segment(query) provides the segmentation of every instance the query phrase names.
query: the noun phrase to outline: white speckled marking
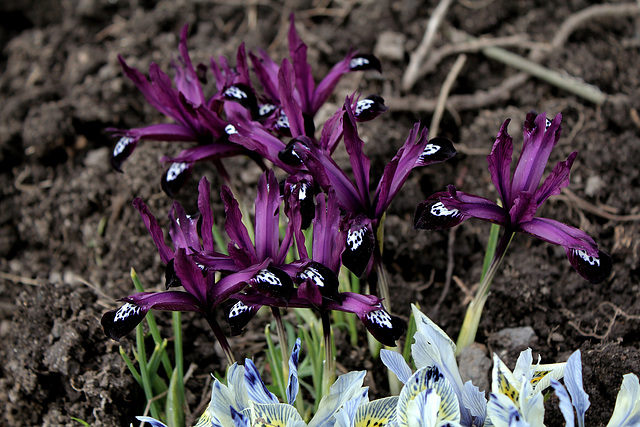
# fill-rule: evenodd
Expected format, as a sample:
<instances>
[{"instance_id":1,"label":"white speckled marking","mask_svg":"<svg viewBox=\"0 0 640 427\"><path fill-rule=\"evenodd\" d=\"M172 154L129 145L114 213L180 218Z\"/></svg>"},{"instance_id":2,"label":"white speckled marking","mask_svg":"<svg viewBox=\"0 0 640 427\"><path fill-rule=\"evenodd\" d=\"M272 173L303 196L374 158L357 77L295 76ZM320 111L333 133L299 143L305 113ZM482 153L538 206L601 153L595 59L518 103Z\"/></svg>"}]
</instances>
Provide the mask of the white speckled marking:
<instances>
[{"instance_id":1,"label":"white speckled marking","mask_svg":"<svg viewBox=\"0 0 640 427\"><path fill-rule=\"evenodd\" d=\"M224 129L226 134L229 135L236 134L238 133L237 130L234 125L230 124L228 124Z\"/></svg>"},{"instance_id":2,"label":"white speckled marking","mask_svg":"<svg viewBox=\"0 0 640 427\"><path fill-rule=\"evenodd\" d=\"M358 116L364 111L369 109L376 103L372 100L368 99L364 99L357 102L355 110L355 115Z\"/></svg>"},{"instance_id":3,"label":"white speckled marking","mask_svg":"<svg viewBox=\"0 0 640 427\"><path fill-rule=\"evenodd\" d=\"M123 321L132 316L138 315L140 312L140 307L134 304L129 303L125 303L123 306L118 309L115 315L113 320L114 322Z\"/></svg>"},{"instance_id":4,"label":"white speckled marking","mask_svg":"<svg viewBox=\"0 0 640 427\"><path fill-rule=\"evenodd\" d=\"M369 64L370 62L369 60L363 57L357 57L350 60L350 68L354 68L364 66Z\"/></svg>"},{"instance_id":5,"label":"white speckled marking","mask_svg":"<svg viewBox=\"0 0 640 427\"><path fill-rule=\"evenodd\" d=\"M259 115L261 116L265 116L269 114L276 109L276 106L272 104L264 104L259 107Z\"/></svg>"},{"instance_id":6,"label":"white speckled marking","mask_svg":"<svg viewBox=\"0 0 640 427\"><path fill-rule=\"evenodd\" d=\"M174 180L180 176L184 171L188 169L189 165L188 163L172 163L167 172L167 176L166 181L169 182Z\"/></svg>"},{"instance_id":7,"label":"white speckled marking","mask_svg":"<svg viewBox=\"0 0 640 427\"><path fill-rule=\"evenodd\" d=\"M441 146L429 143L425 147L425 148L420 156L421 161L422 159L423 161L425 157L433 155L441 149Z\"/></svg>"},{"instance_id":8,"label":"white speckled marking","mask_svg":"<svg viewBox=\"0 0 640 427\"><path fill-rule=\"evenodd\" d=\"M431 207L430 212L433 216L454 216L456 215L460 212L456 209L448 210L442 202L437 202Z\"/></svg>"},{"instance_id":9,"label":"white speckled marking","mask_svg":"<svg viewBox=\"0 0 640 427\"><path fill-rule=\"evenodd\" d=\"M251 309L242 302L243 301L238 301L231 309L229 313L229 318L233 318L241 315L245 313Z\"/></svg>"},{"instance_id":10,"label":"white speckled marking","mask_svg":"<svg viewBox=\"0 0 640 427\"><path fill-rule=\"evenodd\" d=\"M301 201L305 200L307 196L307 190L309 186L309 184L305 183L301 183L298 195L298 200ZM294 153L296 152L293 152L296 156L297 158L297 154Z\"/></svg>"},{"instance_id":11,"label":"white speckled marking","mask_svg":"<svg viewBox=\"0 0 640 427\"><path fill-rule=\"evenodd\" d=\"M346 242L350 250L353 251L357 250L363 242L363 238L366 231L367 231L367 227L363 227L359 230L355 231L349 230L347 234L347 238Z\"/></svg>"},{"instance_id":12,"label":"white speckled marking","mask_svg":"<svg viewBox=\"0 0 640 427\"><path fill-rule=\"evenodd\" d=\"M232 86L227 89L224 91L225 96L232 97L239 100L247 98L247 94L236 86Z\"/></svg>"},{"instance_id":13,"label":"white speckled marking","mask_svg":"<svg viewBox=\"0 0 640 427\"><path fill-rule=\"evenodd\" d=\"M124 152L128 145L132 143L134 140L134 138L126 136L122 136L116 144L113 150L113 156L115 157L119 155L123 152Z\"/></svg>"},{"instance_id":14,"label":"white speckled marking","mask_svg":"<svg viewBox=\"0 0 640 427\"><path fill-rule=\"evenodd\" d=\"M370 311L366 316L367 320L377 325L382 328L393 329L392 320L390 315L384 310L380 309L381 310Z\"/></svg>"},{"instance_id":15,"label":"white speckled marking","mask_svg":"<svg viewBox=\"0 0 640 427\"><path fill-rule=\"evenodd\" d=\"M545 130L549 128L551 126L552 122L553 121L548 118L546 118Z\"/></svg>"},{"instance_id":16,"label":"white speckled marking","mask_svg":"<svg viewBox=\"0 0 640 427\"><path fill-rule=\"evenodd\" d=\"M600 262L599 258L588 255L588 253L584 250L577 250L576 252L579 257L592 266L600 266Z\"/></svg>"},{"instance_id":17,"label":"white speckled marking","mask_svg":"<svg viewBox=\"0 0 640 427\"><path fill-rule=\"evenodd\" d=\"M284 112L281 112L280 117L279 115L278 119L276 123L276 126L280 128L288 128L290 127L288 118Z\"/></svg>"},{"instance_id":18,"label":"white speckled marking","mask_svg":"<svg viewBox=\"0 0 640 427\"><path fill-rule=\"evenodd\" d=\"M324 278L318 271L318 270L312 267L308 267L301 273L300 277L303 279L311 279L315 285L319 287L323 287L325 286L324 282Z\"/></svg>"},{"instance_id":19,"label":"white speckled marking","mask_svg":"<svg viewBox=\"0 0 640 427\"><path fill-rule=\"evenodd\" d=\"M255 280L259 282L263 282L273 286L283 286L281 280L273 273L266 269L262 269L255 275Z\"/></svg>"}]
</instances>

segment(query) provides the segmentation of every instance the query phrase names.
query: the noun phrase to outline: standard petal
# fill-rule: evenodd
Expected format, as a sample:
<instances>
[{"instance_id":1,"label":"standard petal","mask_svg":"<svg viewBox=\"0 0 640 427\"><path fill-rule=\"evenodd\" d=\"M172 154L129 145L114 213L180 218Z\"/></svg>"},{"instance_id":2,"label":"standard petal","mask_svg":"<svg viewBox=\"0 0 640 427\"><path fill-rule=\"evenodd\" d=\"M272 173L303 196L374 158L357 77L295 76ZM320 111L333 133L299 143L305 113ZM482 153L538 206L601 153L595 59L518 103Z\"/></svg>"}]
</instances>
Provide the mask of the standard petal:
<instances>
[{"instance_id":1,"label":"standard petal","mask_svg":"<svg viewBox=\"0 0 640 427\"><path fill-rule=\"evenodd\" d=\"M575 417L571 399L565 388L559 381L555 380L551 380L551 384L559 400L559 408L565 420L566 426L575 426Z\"/></svg>"},{"instance_id":2,"label":"standard petal","mask_svg":"<svg viewBox=\"0 0 640 427\"><path fill-rule=\"evenodd\" d=\"M617 396L615 405L612 417L606 427L627 427L638 426L640 423L640 383L638 377L634 374L630 373L624 375L622 384L619 392Z\"/></svg>"},{"instance_id":3,"label":"standard petal","mask_svg":"<svg viewBox=\"0 0 640 427\"><path fill-rule=\"evenodd\" d=\"M309 422L308 427L320 427L332 425L329 421L340 408L348 401L362 394L364 390L362 386L366 371L351 371L338 377L338 378L330 388L328 395L323 396L321 400L315 415Z\"/></svg>"},{"instance_id":4,"label":"standard petal","mask_svg":"<svg viewBox=\"0 0 640 427\"><path fill-rule=\"evenodd\" d=\"M196 72L193 66L188 53L187 44L188 25L185 25L182 29L180 36L179 50L182 57L183 66L181 66L174 64L174 68L176 71L175 81L177 89L182 93L189 102L195 106L201 105L206 101Z\"/></svg>"},{"instance_id":5,"label":"standard petal","mask_svg":"<svg viewBox=\"0 0 640 427\"><path fill-rule=\"evenodd\" d=\"M210 195L210 183L204 176L200 181L198 187L198 207L202 220L200 228L200 235L202 238L202 246L204 250L210 251L214 251L214 242L213 233L214 221L211 208Z\"/></svg>"},{"instance_id":6,"label":"standard petal","mask_svg":"<svg viewBox=\"0 0 640 427\"><path fill-rule=\"evenodd\" d=\"M535 199L538 206L540 206L549 196L560 194L562 188L569 186L569 174L574 161L577 155L577 151L570 154L566 161L558 162L548 177L544 181L542 185L535 191Z\"/></svg>"},{"instance_id":7,"label":"standard petal","mask_svg":"<svg viewBox=\"0 0 640 427\"><path fill-rule=\"evenodd\" d=\"M583 389L581 354L579 349L577 351L572 354L567 361L564 373L564 381L571 398L572 403L576 410L579 426L584 426L584 421L585 413L588 409L590 405L588 394Z\"/></svg>"},{"instance_id":8,"label":"standard petal","mask_svg":"<svg viewBox=\"0 0 640 427\"><path fill-rule=\"evenodd\" d=\"M585 250L577 249L565 248L569 261L576 271L585 279L594 284L600 283L610 276L612 268L612 258L606 253L599 250L597 252L597 256L590 255Z\"/></svg>"},{"instance_id":9,"label":"standard petal","mask_svg":"<svg viewBox=\"0 0 640 427\"><path fill-rule=\"evenodd\" d=\"M159 251L162 262L166 264L174 256L173 252L165 242L163 232L157 221L144 202L139 198L135 198L132 203L135 208L139 211L144 223Z\"/></svg>"},{"instance_id":10,"label":"standard petal","mask_svg":"<svg viewBox=\"0 0 640 427\"><path fill-rule=\"evenodd\" d=\"M208 290L213 284L213 272L205 272L205 276L202 271L192 258L188 256L184 248L177 248L174 259L174 267L176 274L185 290L196 298L204 308L207 306L207 296Z\"/></svg>"},{"instance_id":11,"label":"standard petal","mask_svg":"<svg viewBox=\"0 0 640 427\"><path fill-rule=\"evenodd\" d=\"M539 114L535 119L534 127L529 134L525 127L523 148L513 176L511 192L514 194L519 191L528 191L533 193L539 185L551 152L557 143L561 132L561 114L556 115L551 124L547 127L547 123L546 114Z\"/></svg>"},{"instance_id":12,"label":"standard petal","mask_svg":"<svg viewBox=\"0 0 640 427\"><path fill-rule=\"evenodd\" d=\"M346 112L343 115L343 121L344 143L351 164L357 190L362 205L368 208L370 203L369 184L370 162L369 158L364 153L363 148L364 142L359 138L355 118L351 106L351 100L348 96L344 104Z\"/></svg>"},{"instance_id":13,"label":"standard petal","mask_svg":"<svg viewBox=\"0 0 640 427\"><path fill-rule=\"evenodd\" d=\"M345 58L333 66L329 72L319 83L313 93L313 98L310 104L310 110L306 112L314 115L326 101L333 91L341 78L344 74L350 71L350 63L354 53L349 52Z\"/></svg>"},{"instance_id":14,"label":"standard petal","mask_svg":"<svg viewBox=\"0 0 640 427\"><path fill-rule=\"evenodd\" d=\"M380 358L384 365L396 375L399 381L405 384L412 375L411 369L401 354L395 351L381 349Z\"/></svg>"},{"instance_id":15,"label":"standard petal","mask_svg":"<svg viewBox=\"0 0 640 427\"><path fill-rule=\"evenodd\" d=\"M288 404L293 406L299 391L298 371L299 355L301 343L301 339L297 338L294 344L288 364L289 368L289 376L287 388L286 392Z\"/></svg>"},{"instance_id":16,"label":"standard petal","mask_svg":"<svg viewBox=\"0 0 640 427\"><path fill-rule=\"evenodd\" d=\"M275 404L279 403L277 397L269 391L261 377L257 368L251 359L246 358L245 361L245 373L244 371L245 384L247 388L249 400L256 403L267 404Z\"/></svg>"},{"instance_id":17,"label":"standard petal","mask_svg":"<svg viewBox=\"0 0 640 427\"><path fill-rule=\"evenodd\" d=\"M257 258L261 260L269 257L275 260L278 254L279 242L279 207L281 202L279 186L273 170L269 170L260 177L255 205L255 249Z\"/></svg>"},{"instance_id":18,"label":"standard petal","mask_svg":"<svg viewBox=\"0 0 640 427\"><path fill-rule=\"evenodd\" d=\"M313 79L311 67L307 62L307 46L300 38L295 28L295 19L293 13L290 16L290 27L288 35L288 39L290 55L292 61L295 74L296 83L296 87L300 97L300 104L302 111L308 114L313 115L311 102L315 86Z\"/></svg>"},{"instance_id":19,"label":"standard petal","mask_svg":"<svg viewBox=\"0 0 640 427\"><path fill-rule=\"evenodd\" d=\"M300 107L294 98L294 91L295 87L294 72L293 68L290 62L285 58L282 62L278 76L278 88L279 98L282 104L284 113L288 119L290 132L292 137L297 137L305 134L305 129L303 115ZM314 136L312 134L308 136Z\"/></svg>"},{"instance_id":20,"label":"standard petal","mask_svg":"<svg viewBox=\"0 0 640 427\"><path fill-rule=\"evenodd\" d=\"M488 167L494 184L504 205L508 207L511 203L511 189L510 168L512 160L513 148L513 142L512 138L509 134L507 129L510 119L504 122L499 131L491 152L487 157Z\"/></svg>"},{"instance_id":21,"label":"standard petal","mask_svg":"<svg viewBox=\"0 0 640 427\"><path fill-rule=\"evenodd\" d=\"M221 187L221 197L225 206L225 229L230 239L229 247L228 247L230 255L232 250L235 249L246 255L243 264L258 261L253 243L242 220L242 214L237 201L227 186Z\"/></svg>"},{"instance_id":22,"label":"standard petal","mask_svg":"<svg viewBox=\"0 0 640 427\"><path fill-rule=\"evenodd\" d=\"M341 259L345 246L345 232L340 228L341 223L340 212L336 195L334 191L330 190L325 201L324 195L316 196L317 204L315 208L315 213L312 250L314 260L331 269L334 273L338 274L341 264Z\"/></svg>"},{"instance_id":23,"label":"standard petal","mask_svg":"<svg viewBox=\"0 0 640 427\"><path fill-rule=\"evenodd\" d=\"M200 249L200 238L197 226L199 218L199 215L190 216L186 214L182 206L175 200L170 210L169 217L171 221L170 226L170 235L175 249L182 248L186 250L188 254Z\"/></svg>"}]
</instances>

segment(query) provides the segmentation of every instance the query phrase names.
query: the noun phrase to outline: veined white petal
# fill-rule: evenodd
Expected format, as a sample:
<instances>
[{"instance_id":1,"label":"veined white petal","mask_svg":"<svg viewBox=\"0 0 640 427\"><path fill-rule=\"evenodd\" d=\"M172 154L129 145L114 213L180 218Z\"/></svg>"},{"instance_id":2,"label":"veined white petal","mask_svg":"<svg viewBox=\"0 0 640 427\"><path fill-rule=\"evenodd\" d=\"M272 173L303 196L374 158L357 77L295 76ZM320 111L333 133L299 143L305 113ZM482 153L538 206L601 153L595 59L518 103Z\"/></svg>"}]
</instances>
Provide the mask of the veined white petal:
<instances>
[{"instance_id":1,"label":"veined white petal","mask_svg":"<svg viewBox=\"0 0 640 427\"><path fill-rule=\"evenodd\" d=\"M526 422L513 401L507 395L491 393L491 397L487 406L487 411L492 423L495 427L530 427L530 424Z\"/></svg>"},{"instance_id":2,"label":"veined white petal","mask_svg":"<svg viewBox=\"0 0 640 427\"><path fill-rule=\"evenodd\" d=\"M574 412L571 399L567 391L563 385L559 381L552 379L551 381L551 385L554 389L557 396L559 400L559 408L565 420L567 426L575 427L575 419Z\"/></svg>"},{"instance_id":3,"label":"veined white petal","mask_svg":"<svg viewBox=\"0 0 640 427\"><path fill-rule=\"evenodd\" d=\"M396 409L399 396L391 396L366 403L359 406L354 419L354 426L387 426L392 424L396 419Z\"/></svg>"},{"instance_id":4,"label":"veined white petal","mask_svg":"<svg viewBox=\"0 0 640 427\"><path fill-rule=\"evenodd\" d=\"M281 403L262 404L250 401L251 426L262 427L290 427L298 424L304 426L304 422L301 417L296 408L290 405Z\"/></svg>"},{"instance_id":5,"label":"veined white petal","mask_svg":"<svg viewBox=\"0 0 640 427\"><path fill-rule=\"evenodd\" d=\"M584 391L582 377L582 372L581 355L580 350L576 350L569 358L566 364L564 380L567 389L571 397L571 400L576 410L579 427L584 427L584 417L586 412L590 405L588 394Z\"/></svg>"},{"instance_id":6,"label":"veined white petal","mask_svg":"<svg viewBox=\"0 0 640 427\"><path fill-rule=\"evenodd\" d=\"M323 427L328 420L337 412L344 403L352 399L361 393L363 388L362 385L366 371L352 371L338 377L336 381L330 388L329 395L323 397L320 402L318 409L314 417L309 423L309 427Z\"/></svg>"},{"instance_id":7,"label":"veined white petal","mask_svg":"<svg viewBox=\"0 0 640 427\"><path fill-rule=\"evenodd\" d=\"M395 351L390 350L382 349L380 353L380 357L385 366L390 370L397 376L399 381L405 384L409 378L412 374L411 368L409 366L406 362L401 354Z\"/></svg>"},{"instance_id":8,"label":"veined white petal","mask_svg":"<svg viewBox=\"0 0 640 427\"><path fill-rule=\"evenodd\" d=\"M617 396L614 411L611 419L606 427L628 427L640 425L640 385L638 377L634 374L629 373L623 376L623 382Z\"/></svg>"}]
</instances>

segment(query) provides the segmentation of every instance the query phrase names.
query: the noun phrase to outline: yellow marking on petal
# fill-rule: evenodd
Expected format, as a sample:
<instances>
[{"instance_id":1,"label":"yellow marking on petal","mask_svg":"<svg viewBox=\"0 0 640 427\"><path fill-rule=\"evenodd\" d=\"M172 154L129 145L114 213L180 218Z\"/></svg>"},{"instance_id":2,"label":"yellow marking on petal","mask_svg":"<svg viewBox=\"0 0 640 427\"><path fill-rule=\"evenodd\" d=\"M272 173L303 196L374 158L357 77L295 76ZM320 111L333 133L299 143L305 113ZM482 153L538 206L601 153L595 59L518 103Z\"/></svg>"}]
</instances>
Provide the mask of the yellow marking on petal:
<instances>
[{"instance_id":1,"label":"yellow marking on petal","mask_svg":"<svg viewBox=\"0 0 640 427\"><path fill-rule=\"evenodd\" d=\"M519 397L518 384L510 381L509 377L514 375L509 375L503 370L499 368L503 367L499 365L496 373L497 377L497 382L498 392L507 396L515 403L517 404Z\"/></svg>"},{"instance_id":2,"label":"yellow marking on petal","mask_svg":"<svg viewBox=\"0 0 640 427\"><path fill-rule=\"evenodd\" d=\"M212 416L208 411L208 407L207 410L203 413L194 427L206 427L211 425L212 417Z\"/></svg>"},{"instance_id":3,"label":"yellow marking on petal","mask_svg":"<svg viewBox=\"0 0 640 427\"><path fill-rule=\"evenodd\" d=\"M251 412L252 426L257 427L286 427L290 421L298 421L302 419L295 407L287 404L259 404L252 401Z\"/></svg>"},{"instance_id":4,"label":"yellow marking on petal","mask_svg":"<svg viewBox=\"0 0 640 427\"><path fill-rule=\"evenodd\" d=\"M393 396L366 403L358 407L355 417L353 427L375 427L386 426L395 420L397 402L399 397Z\"/></svg>"}]
</instances>

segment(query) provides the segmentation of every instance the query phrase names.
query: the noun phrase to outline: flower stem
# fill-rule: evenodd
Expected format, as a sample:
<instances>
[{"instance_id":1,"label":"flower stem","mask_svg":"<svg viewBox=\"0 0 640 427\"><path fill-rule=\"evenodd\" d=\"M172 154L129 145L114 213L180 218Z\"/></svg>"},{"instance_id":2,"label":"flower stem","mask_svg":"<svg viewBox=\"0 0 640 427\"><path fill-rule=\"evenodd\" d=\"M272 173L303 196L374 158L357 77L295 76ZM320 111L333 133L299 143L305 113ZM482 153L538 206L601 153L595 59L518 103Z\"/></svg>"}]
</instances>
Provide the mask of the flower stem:
<instances>
[{"instance_id":1,"label":"flower stem","mask_svg":"<svg viewBox=\"0 0 640 427\"><path fill-rule=\"evenodd\" d=\"M217 321L213 317L209 316L205 316L208 323L215 336L222 348L226 356L228 365L230 366L236 362L235 358L232 353L228 341L221 328Z\"/></svg>"},{"instance_id":2,"label":"flower stem","mask_svg":"<svg viewBox=\"0 0 640 427\"><path fill-rule=\"evenodd\" d=\"M331 332L331 326L329 313L324 310L321 314L323 328L325 352L325 359L323 377L323 396L329 394L329 390L335 379L335 369L332 351Z\"/></svg>"},{"instance_id":3,"label":"flower stem","mask_svg":"<svg viewBox=\"0 0 640 427\"><path fill-rule=\"evenodd\" d=\"M499 242L490 265L483 277L473 300L469 305L458 337L456 353L459 355L462 349L474 342L478 328L484 305L488 297L491 284L495 276L514 235L514 231L506 230Z\"/></svg>"},{"instance_id":4,"label":"flower stem","mask_svg":"<svg viewBox=\"0 0 640 427\"><path fill-rule=\"evenodd\" d=\"M280 308L278 307L272 307L272 312L276 321L278 338L279 338L282 360L282 374L283 384L287 384L289 374L288 363L288 347L287 343L286 334L283 323Z\"/></svg>"}]
</instances>

